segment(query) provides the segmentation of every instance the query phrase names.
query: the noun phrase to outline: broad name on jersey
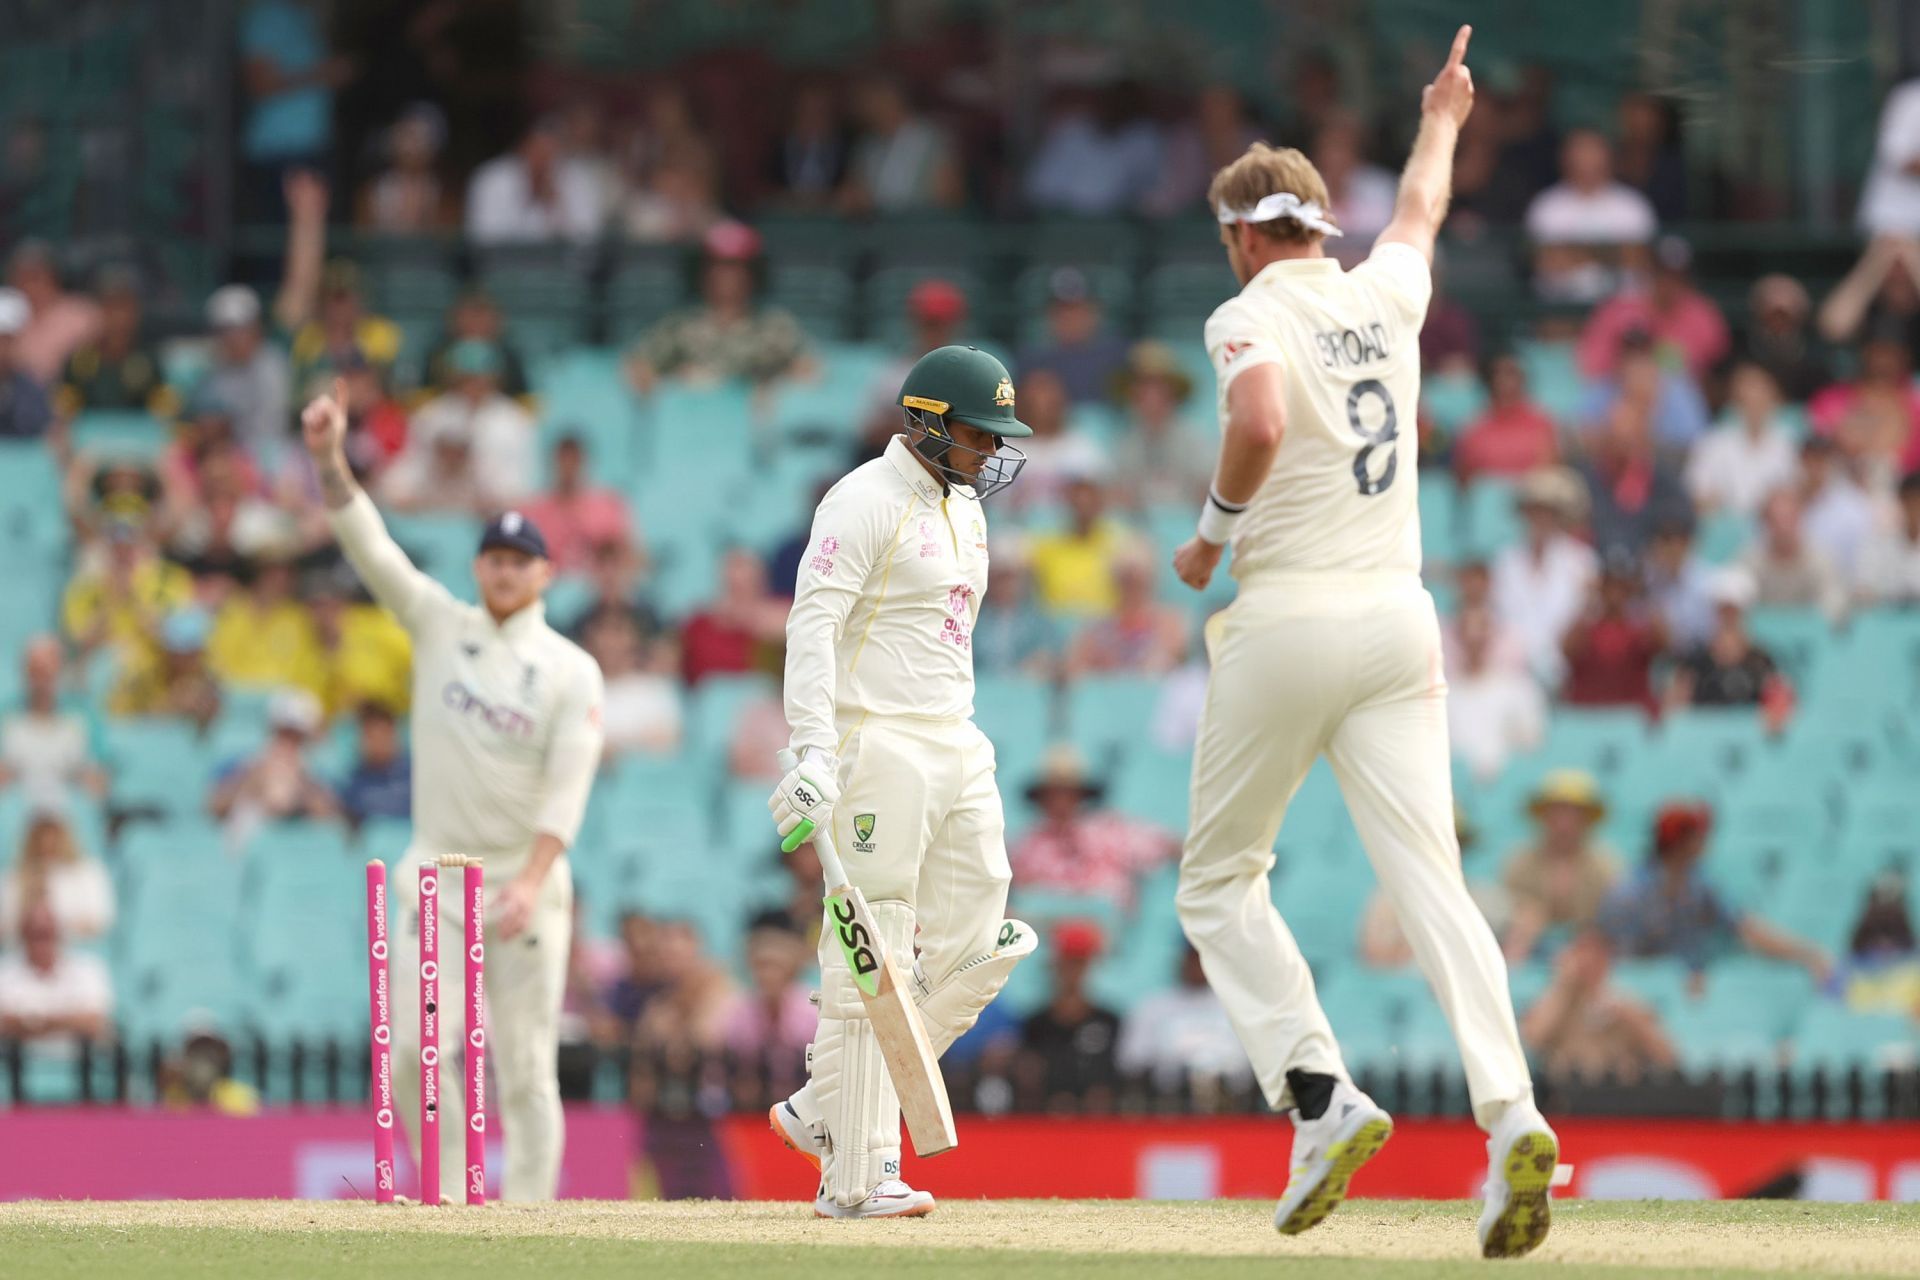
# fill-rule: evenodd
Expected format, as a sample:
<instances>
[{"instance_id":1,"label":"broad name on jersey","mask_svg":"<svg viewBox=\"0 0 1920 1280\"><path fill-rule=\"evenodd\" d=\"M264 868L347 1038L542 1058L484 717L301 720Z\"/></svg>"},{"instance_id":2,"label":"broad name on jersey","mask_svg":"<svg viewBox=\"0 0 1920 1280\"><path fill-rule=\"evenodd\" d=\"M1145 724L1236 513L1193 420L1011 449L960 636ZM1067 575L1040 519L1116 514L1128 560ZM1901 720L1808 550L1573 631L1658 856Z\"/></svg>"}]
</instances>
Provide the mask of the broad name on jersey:
<instances>
[{"instance_id":1,"label":"broad name on jersey","mask_svg":"<svg viewBox=\"0 0 1920 1280\"><path fill-rule=\"evenodd\" d=\"M1323 366L1329 369L1349 368L1388 359L1390 355L1384 325L1377 322L1356 328L1320 331L1313 335Z\"/></svg>"}]
</instances>

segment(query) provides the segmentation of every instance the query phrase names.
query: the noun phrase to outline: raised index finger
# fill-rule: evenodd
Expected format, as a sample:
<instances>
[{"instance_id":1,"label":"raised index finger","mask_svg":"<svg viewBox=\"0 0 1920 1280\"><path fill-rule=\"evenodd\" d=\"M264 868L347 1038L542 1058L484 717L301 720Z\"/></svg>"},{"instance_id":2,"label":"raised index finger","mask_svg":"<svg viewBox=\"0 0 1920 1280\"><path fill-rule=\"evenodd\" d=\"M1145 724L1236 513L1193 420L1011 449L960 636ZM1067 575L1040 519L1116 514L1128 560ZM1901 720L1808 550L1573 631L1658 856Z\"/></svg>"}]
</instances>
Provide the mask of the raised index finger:
<instances>
[{"instance_id":1,"label":"raised index finger","mask_svg":"<svg viewBox=\"0 0 1920 1280\"><path fill-rule=\"evenodd\" d=\"M1461 25L1453 41L1448 61L1445 69L1451 69L1462 65L1472 31L1471 25Z\"/></svg>"}]
</instances>

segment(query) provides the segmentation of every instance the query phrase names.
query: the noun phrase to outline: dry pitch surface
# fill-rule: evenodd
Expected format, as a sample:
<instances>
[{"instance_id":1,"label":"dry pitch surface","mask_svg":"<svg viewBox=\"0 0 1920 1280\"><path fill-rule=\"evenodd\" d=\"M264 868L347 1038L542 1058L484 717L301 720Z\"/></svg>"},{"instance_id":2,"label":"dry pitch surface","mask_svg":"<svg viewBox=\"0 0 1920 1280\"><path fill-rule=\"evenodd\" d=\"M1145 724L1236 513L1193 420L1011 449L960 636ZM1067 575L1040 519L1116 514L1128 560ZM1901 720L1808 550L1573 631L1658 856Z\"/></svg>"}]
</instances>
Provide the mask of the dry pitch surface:
<instances>
[{"instance_id":1,"label":"dry pitch surface","mask_svg":"<svg viewBox=\"0 0 1920 1280\"><path fill-rule=\"evenodd\" d=\"M996 1280L1022 1276L1189 1277L1298 1275L1448 1277L1521 1269L1553 1277L1711 1277L1795 1275L1920 1275L1920 1205L1873 1204L1559 1202L1551 1239L1523 1263L1485 1263L1476 1256L1471 1228L1478 1205L1462 1202L1353 1201L1305 1236L1284 1240L1270 1227L1270 1206L1257 1202L949 1201L927 1220L859 1223L816 1222L799 1205L762 1202L592 1202L431 1210L341 1202L28 1202L0 1205L0 1274L28 1277L427 1276L656 1277L753 1276L757 1280L870 1276Z\"/></svg>"}]
</instances>

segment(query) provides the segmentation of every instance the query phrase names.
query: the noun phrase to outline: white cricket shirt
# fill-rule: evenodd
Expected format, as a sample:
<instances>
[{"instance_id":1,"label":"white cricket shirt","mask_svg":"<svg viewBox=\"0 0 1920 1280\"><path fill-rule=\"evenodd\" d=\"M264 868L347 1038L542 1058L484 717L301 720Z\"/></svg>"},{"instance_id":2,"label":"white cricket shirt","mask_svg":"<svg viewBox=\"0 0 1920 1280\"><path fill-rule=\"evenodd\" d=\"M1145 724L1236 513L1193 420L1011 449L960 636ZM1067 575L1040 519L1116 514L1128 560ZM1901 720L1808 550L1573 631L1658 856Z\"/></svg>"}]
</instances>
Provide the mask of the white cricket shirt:
<instances>
[{"instance_id":1,"label":"white cricket shirt","mask_svg":"<svg viewBox=\"0 0 1920 1280\"><path fill-rule=\"evenodd\" d=\"M1409 246L1389 242L1349 272L1332 258L1282 260L1269 265L1207 320L1204 338L1217 375L1221 422L1227 421L1227 394L1234 377L1260 364L1282 366L1286 424L1276 461L1235 532L1232 571L1242 581L1267 573L1351 575L1361 573L1419 573L1421 556L1416 494L1419 379L1418 337L1432 287L1425 257Z\"/></svg>"},{"instance_id":2,"label":"white cricket shirt","mask_svg":"<svg viewBox=\"0 0 1920 1280\"><path fill-rule=\"evenodd\" d=\"M837 752L841 734L836 726L869 715L950 719L971 717L973 696L972 630L988 581L987 531L981 503L965 492L944 490L919 462L903 436L895 436L882 456L855 469L829 491L815 513L809 546L800 563L787 630L784 696L792 746Z\"/></svg>"},{"instance_id":3,"label":"white cricket shirt","mask_svg":"<svg viewBox=\"0 0 1920 1280\"><path fill-rule=\"evenodd\" d=\"M601 708L604 684L597 662L547 625L539 602L497 624L483 608L458 601L440 584L413 567L390 537L370 499L363 492L329 518L345 553L376 599L394 613L413 641L411 740L414 843L422 852L513 859L529 855L536 834L552 834L570 846L577 834L602 747Z\"/></svg>"}]
</instances>

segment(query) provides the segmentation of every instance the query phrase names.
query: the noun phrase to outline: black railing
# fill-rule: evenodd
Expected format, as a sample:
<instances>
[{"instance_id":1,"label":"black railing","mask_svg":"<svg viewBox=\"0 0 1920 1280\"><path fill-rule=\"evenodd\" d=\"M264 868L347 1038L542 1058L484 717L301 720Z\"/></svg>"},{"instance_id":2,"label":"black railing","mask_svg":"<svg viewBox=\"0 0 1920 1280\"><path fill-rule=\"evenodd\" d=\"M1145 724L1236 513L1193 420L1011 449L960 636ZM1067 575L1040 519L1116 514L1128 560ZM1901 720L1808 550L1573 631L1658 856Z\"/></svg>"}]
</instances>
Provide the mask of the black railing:
<instances>
[{"instance_id":1,"label":"black railing","mask_svg":"<svg viewBox=\"0 0 1920 1280\"><path fill-rule=\"evenodd\" d=\"M1884 1068L1856 1064L1843 1068L1745 1067L1737 1070L1656 1074L1632 1081L1543 1077L1537 1085L1543 1107L1556 1115L1736 1119L1920 1120L1920 1067ZM795 1055L704 1054L672 1045L635 1048L571 1044L561 1048L559 1073L563 1098L634 1107L662 1118L686 1119L761 1111L802 1083L804 1069ZM1145 1076L1096 1067L1070 1079L1048 1078L1035 1061L1016 1056L987 1063L946 1064L946 1078L955 1111L984 1115L1025 1114L1132 1116L1267 1115L1265 1100L1246 1076ZM149 1104L191 1099L176 1048L160 1043L69 1041L50 1044L0 1041L0 1102L11 1106ZM265 1105L359 1105L368 1097L368 1046L331 1039L286 1041L244 1036L231 1046L231 1078L255 1089ZM1470 1113L1464 1079L1454 1070L1361 1064L1355 1081L1390 1111L1406 1117L1462 1117ZM412 1080L396 1064L397 1086L407 1088Z\"/></svg>"}]
</instances>

